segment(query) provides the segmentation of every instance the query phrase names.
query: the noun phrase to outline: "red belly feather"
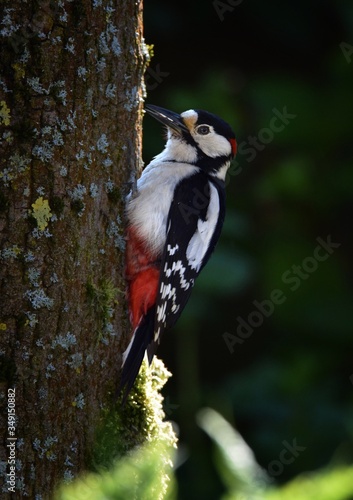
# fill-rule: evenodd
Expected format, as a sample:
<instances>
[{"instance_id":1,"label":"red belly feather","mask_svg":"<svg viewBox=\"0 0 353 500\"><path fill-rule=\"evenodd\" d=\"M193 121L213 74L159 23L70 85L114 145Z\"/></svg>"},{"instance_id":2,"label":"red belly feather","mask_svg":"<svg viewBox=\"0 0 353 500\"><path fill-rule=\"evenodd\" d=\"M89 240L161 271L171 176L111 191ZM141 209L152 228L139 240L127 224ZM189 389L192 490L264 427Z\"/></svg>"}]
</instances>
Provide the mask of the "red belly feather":
<instances>
[{"instance_id":1,"label":"red belly feather","mask_svg":"<svg viewBox=\"0 0 353 500\"><path fill-rule=\"evenodd\" d=\"M126 278L128 282L128 298L130 314L130 319L133 329L137 327L143 317L151 307L155 305L158 289L159 277L160 271L156 262L158 257L152 254L145 246L134 228L128 228L126 236L127 243L126 250Z\"/></svg>"}]
</instances>

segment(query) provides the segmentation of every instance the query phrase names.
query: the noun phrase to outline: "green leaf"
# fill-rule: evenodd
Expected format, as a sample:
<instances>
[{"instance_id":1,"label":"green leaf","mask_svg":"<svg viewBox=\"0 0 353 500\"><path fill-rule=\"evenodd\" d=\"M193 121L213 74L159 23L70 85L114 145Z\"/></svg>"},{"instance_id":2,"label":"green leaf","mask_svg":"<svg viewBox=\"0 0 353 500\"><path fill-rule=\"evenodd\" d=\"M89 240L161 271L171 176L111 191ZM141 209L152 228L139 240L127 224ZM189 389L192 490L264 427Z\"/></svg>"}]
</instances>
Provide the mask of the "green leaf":
<instances>
[{"instance_id":1,"label":"green leaf","mask_svg":"<svg viewBox=\"0 0 353 500\"><path fill-rule=\"evenodd\" d=\"M231 491L236 491L236 497L232 496L233 499L239 498L252 500L261 499L261 492L266 482L267 478L265 473L258 464L252 451L237 431L217 412L209 408L205 408L198 413L197 417L197 421L200 427L206 432L216 445L218 453L218 458L216 465L222 478Z\"/></svg>"}]
</instances>

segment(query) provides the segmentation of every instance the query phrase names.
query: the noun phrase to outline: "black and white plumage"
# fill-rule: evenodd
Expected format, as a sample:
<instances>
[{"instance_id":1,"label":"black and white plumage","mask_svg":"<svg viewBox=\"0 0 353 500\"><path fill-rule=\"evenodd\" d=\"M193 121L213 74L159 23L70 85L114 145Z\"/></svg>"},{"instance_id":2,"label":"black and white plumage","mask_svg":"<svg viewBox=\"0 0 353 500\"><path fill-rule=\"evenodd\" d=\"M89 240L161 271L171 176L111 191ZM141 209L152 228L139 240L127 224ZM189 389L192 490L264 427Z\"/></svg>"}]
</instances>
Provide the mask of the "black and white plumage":
<instances>
[{"instance_id":1,"label":"black and white plumage","mask_svg":"<svg viewBox=\"0 0 353 500\"><path fill-rule=\"evenodd\" d=\"M133 335L123 357L123 367L120 388L127 395L134 382L146 351L150 362L164 332L173 326L182 312L189 298L196 278L208 260L220 236L225 214L225 176L236 151L236 143L233 131L228 124L213 114L200 110L189 110L180 115L156 106L146 106L147 112L168 127L168 137L165 149L146 167L137 183L136 192L128 197L127 203L126 260L126 278L128 282L128 298Z\"/></svg>"}]
</instances>

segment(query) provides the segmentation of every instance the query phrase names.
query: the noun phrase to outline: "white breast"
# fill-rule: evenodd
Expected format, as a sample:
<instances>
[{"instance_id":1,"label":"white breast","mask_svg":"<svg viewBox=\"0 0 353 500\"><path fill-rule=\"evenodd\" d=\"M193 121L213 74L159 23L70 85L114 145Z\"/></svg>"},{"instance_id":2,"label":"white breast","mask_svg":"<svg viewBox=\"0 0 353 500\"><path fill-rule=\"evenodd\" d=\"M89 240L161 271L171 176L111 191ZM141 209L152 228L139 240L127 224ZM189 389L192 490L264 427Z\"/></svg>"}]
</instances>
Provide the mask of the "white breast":
<instances>
[{"instance_id":1,"label":"white breast","mask_svg":"<svg viewBox=\"0 0 353 500\"><path fill-rule=\"evenodd\" d=\"M198 171L198 167L185 163L167 162L165 151L159 155L146 167L137 183L137 193L127 201L127 215L129 223L137 230L138 234L148 245L152 253L160 253L164 246L166 238L166 229L167 219L175 188L181 179L190 176Z\"/></svg>"}]
</instances>

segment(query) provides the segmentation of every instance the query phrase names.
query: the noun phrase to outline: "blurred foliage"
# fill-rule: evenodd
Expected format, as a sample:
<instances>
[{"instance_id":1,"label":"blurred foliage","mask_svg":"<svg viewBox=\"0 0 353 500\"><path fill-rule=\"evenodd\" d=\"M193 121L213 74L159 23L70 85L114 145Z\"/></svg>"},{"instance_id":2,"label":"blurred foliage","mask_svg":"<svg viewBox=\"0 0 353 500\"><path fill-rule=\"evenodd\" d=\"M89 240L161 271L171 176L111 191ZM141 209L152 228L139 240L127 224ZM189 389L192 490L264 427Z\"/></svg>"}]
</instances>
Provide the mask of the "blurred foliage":
<instances>
[{"instance_id":1,"label":"blurred foliage","mask_svg":"<svg viewBox=\"0 0 353 500\"><path fill-rule=\"evenodd\" d=\"M241 436L223 417L213 410L209 408L204 408L197 415L197 420L199 425L209 436L214 442L216 446L216 453L214 458L215 464L229 492L245 499L258 500L260 491L263 491L268 481L266 474L257 463L253 453Z\"/></svg>"},{"instance_id":2,"label":"blurred foliage","mask_svg":"<svg viewBox=\"0 0 353 500\"><path fill-rule=\"evenodd\" d=\"M300 476L283 487L268 493L264 496L264 500L290 500L294 499L303 500L315 500L319 498L322 500L352 500L353 496L353 466L342 466L334 469L314 474Z\"/></svg>"},{"instance_id":3,"label":"blurred foliage","mask_svg":"<svg viewBox=\"0 0 353 500\"><path fill-rule=\"evenodd\" d=\"M349 0L337 2L317 0L295 2L248 0L229 7L221 20L212 2L180 0L177 4L151 0L145 6L145 34L147 42L154 44L154 56L149 66L164 73L148 91L147 101L177 111L193 108L207 109L229 121L235 130L239 149L230 171L227 188L227 210L225 226L215 253L197 281L191 300L174 330L162 343L159 352L174 376L164 391L176 407L170 417L179 424L181 445L187 458L177 471L179 495L182 500L200 498L212 500L221 497L224 487L210 457L212 446L193 422L199 407L211 406L233 421L253 451L259 464L265 469L280 453L283 441L295 440L307 450L272 480L294 490L297 479L302 484L304 472L323 468L335 458L353 464L352 412L353 408L353 287L352 246L353 178L353 55L342 49L342 42L353 49L353 3ZM280 290L284 297L247 337L229 349L223 338L225 331L236 337L240 319L247 323L258 309L255 304L270 301L274 290ZM146 163L162 149L164 140L159 125L147 117L144 122L144 158ZM324 261L312 260L319 239L341 244ZM280 131L274 116L286 112L292 116ZM327 474L332 484L349 469ZM340 498L338 489L331 496L332 500ZM291 498L302 498L294 493Z\"/></svg>"},{"instance_id":4,"label":"blurred foliage","mask_svg":"<svg viewBox=\"0 0 353 500\"><path fill-rule=\"evenodd\" d=\"M221 499L226 500L329 500L353 500L353 466L346 466L342 465L328 468L319 472L301 475L284 486L275 488L271 486L270 479L257 463L254 455L237 431L215 411L208 408L199 412L198 417L199 424L215 443L218 453L215 457L216 464L227 486L227 492Z\"/></svg>"},{"instance_id":5,"label":"blurred foliage","mask_svg":"<svg viewBox=\"0 0 353 500\"><path fill-rule=\"evenodd\" d=\"M225 486L225 493L220 497L224 500L294 500L353 500L353 467L342 465L328 468L319 472L301 475L292 481L281 487L275 487L266 472L259 466L253 453L240 435L220 414L209 408L205 408L198 413L197 418L198 424L214 443L214 464ZM56 500L124 500L129 498L139 500L171 500L176 498L176 487L174 475L171 468L172 462L172 448L162 441L158 440L144 445L119 461L109 470L96 474L91 473L60 489L55 497Z\"/></svg>"},{"instance_id":6,"label":"blurred foliage","mask_svg":"<svg viewBox=\"0 0 353 500\"><path fill-rule=\"evenodd\" d=\"M121 500L125 499L164 500L171 500L175 498L175 487L171 472L172 449L162 442L147 443L126 457L117 462L115 466L106 472L86 474L71 484L62 486L55 496L55 500Z\"/></svg>"}]
</instances>

